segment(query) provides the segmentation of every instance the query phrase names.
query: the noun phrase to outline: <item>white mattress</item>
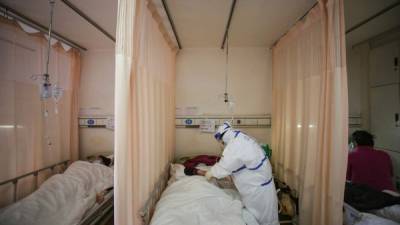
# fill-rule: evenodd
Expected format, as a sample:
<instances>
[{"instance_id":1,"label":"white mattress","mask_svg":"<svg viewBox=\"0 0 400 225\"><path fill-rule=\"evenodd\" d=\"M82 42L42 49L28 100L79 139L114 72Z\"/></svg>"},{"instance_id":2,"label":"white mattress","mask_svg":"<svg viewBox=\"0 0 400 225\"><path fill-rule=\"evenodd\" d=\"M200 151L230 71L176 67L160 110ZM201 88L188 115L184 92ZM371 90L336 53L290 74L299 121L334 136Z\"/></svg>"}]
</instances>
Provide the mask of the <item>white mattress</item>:
<instances>
[{"instance_id":1,"label":"white mattress","mask_svg":"<svg viewBox=\"0 0 400 225\"><path fill-rule=\"evenodd\" d=\"M240 200L232 194L227 193L223 190L210 183L208 183L204 177L196 176L189 177L184 177L171 184L164 192L156 207L156 209L150 224L153 225L214 225L244 225L246 224L243 217L251 217L247 212L243 211L243 206Z\"/></svg>"},{"instance_id":2,"label":"white mattress","mask_svg":"<svg viewBox=\"0 0 400 225\"><path fill-rule=\"evenodd\" d=\"M377 210L372 211L369 213L360 212L354 208L349 205L345 203L344 206L345 210L344 215L344 225L399 225L398 221L400 213L399 205L396 205Z\"/></svg>"},{"instance_id":3,"label":"white mattress","mask_svg":"<svg viewBox=\"0 0 400 225\"><path fill-rule=\"evenodd\" d=\"M95 203L96 193L97 193L109 187L113 186L113 170L103 165L81 161L77 161L70 165L64 174L58 174L51 177L42 184L38 190L25 198L5 208L0 211L0 225L56 225L75 225L79 223L86 211L92 207Z\"/></svg>"},{"instance_id":4,"label":"white mattress","mask_svg":"<svg viewBox=\"0 0 400 225\"><path fill-rule=\"evenodd\" d=\"M400 225L397 222L380 217L372 214L366 213L361 213L361 219L355 222L354 225Z\"/></svg>"},{"instance_id":5,"label":"white mattress","mask_svg":"<svg viewBox=\"0 0 400 225\"><path fill-rule=\"evenodd\" d=\"M385 207L381 209L371 211L372 214L388 219L389 219L396 222L400 224L400 205L394 205L386 207Z\"/></svg>"}]
</instances>

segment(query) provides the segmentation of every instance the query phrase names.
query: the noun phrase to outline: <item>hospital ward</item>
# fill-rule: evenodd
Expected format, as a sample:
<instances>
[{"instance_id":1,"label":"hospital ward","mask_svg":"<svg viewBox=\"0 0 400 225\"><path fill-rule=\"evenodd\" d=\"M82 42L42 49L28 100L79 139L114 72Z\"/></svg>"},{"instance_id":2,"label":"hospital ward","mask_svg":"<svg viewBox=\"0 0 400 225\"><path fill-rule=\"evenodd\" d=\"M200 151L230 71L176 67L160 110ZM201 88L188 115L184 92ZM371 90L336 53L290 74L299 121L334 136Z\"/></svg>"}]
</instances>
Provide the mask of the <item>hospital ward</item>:
<instances>
[{"instance_id":1,"label":"hospital ward","mask_svg":"<svg viewBox=\"0 0 400 225\"><path fill-rule=\"evenodd\" d=\"M0 225L400 225L400 0L0 0Z\"/></svg>"}]
</instances>

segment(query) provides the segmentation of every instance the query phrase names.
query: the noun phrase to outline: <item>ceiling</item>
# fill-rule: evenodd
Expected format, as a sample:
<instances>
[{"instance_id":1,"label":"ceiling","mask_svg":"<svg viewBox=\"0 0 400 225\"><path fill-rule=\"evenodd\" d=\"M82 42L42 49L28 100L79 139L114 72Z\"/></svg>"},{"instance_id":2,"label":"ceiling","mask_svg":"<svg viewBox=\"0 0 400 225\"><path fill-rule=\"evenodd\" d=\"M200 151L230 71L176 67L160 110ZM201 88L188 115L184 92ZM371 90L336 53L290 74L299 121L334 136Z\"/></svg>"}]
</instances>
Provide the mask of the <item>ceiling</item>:
<instances>
[{"instance_id":1,"label":"ceiling","mask_svg":"<svg viewBox=\"0 0 400 225\"><path fill-rule=\"evenodd\" d=\"M202 1L194 0L166 0L170 10L170 12L174 22L183 48L198 47L218 47L224 34L224 30L226 25L232 0L200 0Z\"/></svg>"},{"instance_id":2,"label":"ceiling","mask_svg":"<svg viewBox=\"0 0 400 225\"><path fill-rule=\"evenodd\" d=\"M229 45L249 47L269 47L282 35L306 12L315 4L316 0L237 0L231 24L229 39ZM167 4L183 48L206 47L220 47L222 42L231 6L233 0L164 0ZM56 0L54 30L69 39L89 49L108 49L114 47L115 43L59 0ZM68 0L114 37L116 32L117 10L118 0ZM357 29L346 35L348 45L353 45L395 27L400 24L400 5ZM346 29L350 28L386 7L400 0L345 0L345 17ZM49 9L48 0L35 0L35 4L28 4L32 0L0 0L0 2L14 9L35 21L47 26L49 19ZM153 0L155 5L172 40L176 40L169 22L161 0Z\"/></svg>"},{"instance_id":3,"label":"ceiling","mask_svg":"<svg viewBox=\"0 0 400 225\"><path fill-rule=\"evenodd\" d=\"M114 47L114 42L107 37L59 0L56 0L54 12L54 23L53 27L55 31L82 46L90 50L93 49L108 49ZM68 0L77 7L115 38L116 28L117 8L118 0ZM49 23L49 5L48 0L34 0L34 5L32 0L0 0L1 3L14 9L29 18L47 27Z\"/></svg>"},{"instance_id":4,"label":"ceiling","mask_svg":"<svg viewBox=\"0 0 400 225\"><path fill-rule=\"evenodd\" d=\"M248 0L244 1L238 1L237 10L235 10L235 16L232 22L231 41L232 45L243 46L264 46L269 47L281 36L293 26L297 20L301 17L315 4L316 0Z\"/></svg>"},{"instance_id":5,"label":"ceiling","mask_svg":"<svg viewBox=\"0 0 400 225\"><path fill-rule=\"evenodd\" d=\"M397 26L400 26L400 5L372 20L355 30L347 34L346 35L346 41L348 46L351 46L357 44L391 29ZM345 16L345 20L346 30L350 29L350 28L382 10L383 9L399 1L400 0L345 0L344 3Z\"/></svg>"},{"instance_id":6,"label":"ceiling","mask_svg":"<svg viewBox=\"0 0 400 225\"><path fill-rule=\"evenodd\" d=\"M233 15L229 37L229 45L236 46L269 46L294 24L297 19L310 9L316 0L296 0L294 5L294 0L238 0ZM199 47L219 47L221 46L232 2L232 0L166 0L180 38L184 48Z\"/></svg>"}]
</instances>

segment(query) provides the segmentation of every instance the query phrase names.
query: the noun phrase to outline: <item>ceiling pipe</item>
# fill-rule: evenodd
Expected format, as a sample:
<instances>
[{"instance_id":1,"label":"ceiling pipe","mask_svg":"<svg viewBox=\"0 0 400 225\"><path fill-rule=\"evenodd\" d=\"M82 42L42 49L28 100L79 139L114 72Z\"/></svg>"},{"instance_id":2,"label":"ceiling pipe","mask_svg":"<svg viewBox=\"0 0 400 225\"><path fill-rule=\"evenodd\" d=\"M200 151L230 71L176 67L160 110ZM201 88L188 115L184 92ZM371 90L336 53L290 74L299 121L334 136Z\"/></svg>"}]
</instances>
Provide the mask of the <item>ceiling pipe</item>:
<instances>
[{"instance_id":1,"label":"ceiling pipe","mask_svg":"<svg viewBox=\"0 0 400 225\"><path fill-rule=\"evenodd\" d=\"M102 33L115 43L115 37L114 37L109 33L93 20L77 7L73 4L67 0L61 0L65 5L71 9L80 16Z\"/></svg>"},{"instance_id":2,"label":"ceiling pipe","mask_svg":"<svg viewBox=\"0 0 400 225\"><path fill-rule=\"evenodd\" d=\"M43 33L48 33L49 31L48 27L45 26L25 16L14 9L11 8L7 6L2 3L0 3L0 12L7 16L9 16L16 20L21 22L32 27L33 28ZM52 34L52 38L53 38L68 45L72 47L80 50L85 51L88 49L67 38L63 36L58 33L53 31Z\"/></svg>"},{"instance_id":3,"label":"ceiling pipe","mask_svg":"<svg viewBox=\"0 0 400 225\"><path fill-rule=\"evenodd\" d=\"M161 0L163 7L165 11L170 24L173 32L179 49L183 49L182 48L178 34L176 30L175 25L171 16L170 13L168 6L165 0Z\"/></svg>"},{"instance_id":4,"label":"ceiling pipe","mask_svg":"<svg viewBox=\"0 0 400 225\"><path fill-rule=\"evenodd\" d=\"M221 49L224 49L226 41L229 31L233 15L235 9L236 3L237 0L233 0L232 2L230 11L228 19L226 26L224 35L221 46Z\"/></svg>"}]
</instances>

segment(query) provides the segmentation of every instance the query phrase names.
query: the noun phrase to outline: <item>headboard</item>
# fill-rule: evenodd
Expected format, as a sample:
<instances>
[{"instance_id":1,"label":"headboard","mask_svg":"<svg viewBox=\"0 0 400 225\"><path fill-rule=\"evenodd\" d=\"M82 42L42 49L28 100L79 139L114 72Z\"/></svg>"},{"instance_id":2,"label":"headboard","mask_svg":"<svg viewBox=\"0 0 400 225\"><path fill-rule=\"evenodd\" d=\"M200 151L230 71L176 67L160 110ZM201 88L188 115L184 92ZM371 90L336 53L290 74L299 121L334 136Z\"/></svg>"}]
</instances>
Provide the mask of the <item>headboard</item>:
<instances>
[{"instance_id":1,"label":"headboard","mask_svg":"<svg viewBox=\"0 0 400 225\"><path fill-rule=\"evenodd\" d=\"M166 187L168 182L169 176L170 163L168 163L165 168L163 173L160 176L158 180L154 186L154 188L150 194L149 197L145 203L142 207L139 212L139 214L142 220L142 225L149 225L153 214L155 210L155 207L162 194Z\"/></svg>"}]
</instances>

